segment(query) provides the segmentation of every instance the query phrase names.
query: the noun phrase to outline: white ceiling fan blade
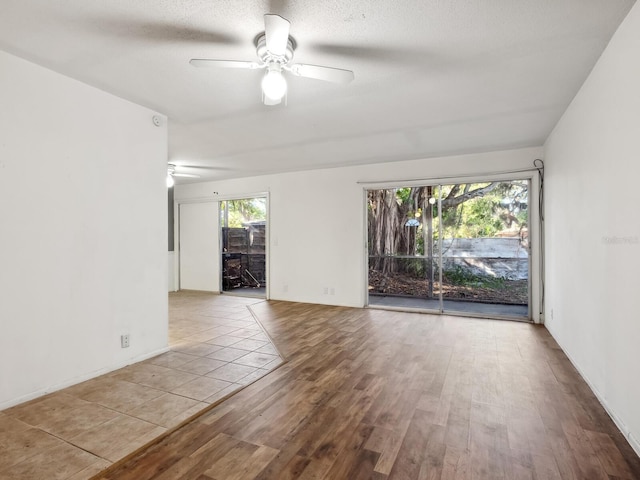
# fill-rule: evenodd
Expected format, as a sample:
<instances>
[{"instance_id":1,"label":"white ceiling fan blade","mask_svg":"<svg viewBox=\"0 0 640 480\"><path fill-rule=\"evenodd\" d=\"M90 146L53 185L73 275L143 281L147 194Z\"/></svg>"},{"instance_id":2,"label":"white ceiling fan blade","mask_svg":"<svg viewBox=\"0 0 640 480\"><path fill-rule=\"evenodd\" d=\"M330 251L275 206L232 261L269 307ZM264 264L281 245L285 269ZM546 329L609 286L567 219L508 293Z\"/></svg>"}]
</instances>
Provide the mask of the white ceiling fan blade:
<instances>
[{"instance_id":1,"label":"white ceiling fan blade","mask_svg":"<svg viewBox=\"0 0 640 480\"><path fill-rule=\"evenodd\" d=\"M204 59L191 59L189 63L194 67L205 68L226 68L249 69L256 69L264 67L256 62L242 61L226 60Z\"/></svg>"},{"instance_id":2,"label":"white ceiling fan blade","mask_svg":"<svg viewBox=\"0 0 640 480\"><path fill-rule=\"evenodd\" d=\"M281 56L285 55L289 38L290 22L279 15L273 14L265 14L264 17L265 25L266 47L268 51L274 55Z\"/></svg>"},{"instance_id":3,"label":"white ceiling fan blade","mask_svg":"<svg viewBox=\"0 0 640 480\"><path fill-rule=\"evenodd\" d=\"M177 177L187 177L196 178L200 178L200 175L193 174L179 173L173 173L172 176Z\"/></svg>"},{"instance_id":4,"label":"white ceiling fan blade","mask_svg":"<svg viewBox=\"0 0 640 480\"><path fill-rule=\"evenodd\" d=\"M203 165L181 164L175 164L175 168L179 169L200 170L212 170L216 171L229 170L235 170L234 168L222 166Z\"/></svg>"},{"instance_id":5,"label":"white ceiling fan blade","mask_svg":"<svg viewBox=\"0 0 640 480\"><path fill-rule=\"evenodd\" d=\"M342 84L347 84L354 80L355 76L353 71L329 67L301 64L294 64L285 68L295 75L298 76Z\"/></svg>"}]
</instances>

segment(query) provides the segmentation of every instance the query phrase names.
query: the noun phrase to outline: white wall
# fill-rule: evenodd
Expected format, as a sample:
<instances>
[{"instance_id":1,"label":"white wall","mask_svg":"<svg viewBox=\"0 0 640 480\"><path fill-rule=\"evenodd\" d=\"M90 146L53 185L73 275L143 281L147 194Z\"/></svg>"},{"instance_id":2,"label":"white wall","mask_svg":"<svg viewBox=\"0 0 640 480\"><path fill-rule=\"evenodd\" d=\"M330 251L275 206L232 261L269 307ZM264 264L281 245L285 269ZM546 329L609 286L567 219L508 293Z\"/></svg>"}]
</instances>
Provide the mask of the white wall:
<instances>
[{"instance_id":1,"label":"white wall","mask_svg":"<svg viewBox=\"0 0 640 480\"><path fill-rule=\"evenodd\" d=\"M241 197L250 196L256 192L269 192L269 237L270 267L268 280L271 299L360 307L365 304L366 277L365 266L365 234L364 185L357 182L374 182L399 180L396 184L407 185L406 179L420 179L491 172L532 167L533 160L542 154L541 147L517 150L381 164L279 174L216 182L175 186L175 198L178 203L195 199L208 200L232 196ZM336 289L334 295L324 295L324 287ZM534 208L536 203L535 197L530 200ZM533 224L532 239L537 230Z\"/></svg>"},{"instance_id":2,"label":"white wall","mask_svg":"<svg viewBox=\"0 0 640 480\"><path fill-rule=\"evenodd\" d=\"M167 344L167 233L166 186L167 134L165 118L161 127L154 127L150 111L0 51L0 285L0 409L131 362L163 349ZM120 334L130 333L131 348L120 349Z\"/></svg>"},{"instance_id":3,"label":"white wall","mask_svg":"<svg viewBox=\"0 0 640 480\"><path fill-rule=\"evenodd\" d=\"M611 413L636 450L640 455L640 301L638 277L640 270L640 214L638 208L638 191L640 168L640 4L636 4L613 38L589 77L546 143L546 195L547 297L545 315L547 327Z\"/></svg>"}]
</instances>

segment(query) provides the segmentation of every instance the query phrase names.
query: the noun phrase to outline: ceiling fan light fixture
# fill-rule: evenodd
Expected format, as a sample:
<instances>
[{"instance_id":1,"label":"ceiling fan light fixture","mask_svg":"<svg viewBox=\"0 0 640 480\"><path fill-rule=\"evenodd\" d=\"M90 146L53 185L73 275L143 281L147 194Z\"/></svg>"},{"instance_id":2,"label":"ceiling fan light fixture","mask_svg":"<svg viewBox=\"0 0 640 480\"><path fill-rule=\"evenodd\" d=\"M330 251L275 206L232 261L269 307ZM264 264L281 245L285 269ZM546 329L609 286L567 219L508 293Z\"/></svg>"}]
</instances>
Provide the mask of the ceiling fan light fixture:
<instances>
[{"instance_id":1,"label":"ceiling fan light fixture","mask_svg":"<svg viewBox=\"0 0 640 480\"><path fill-rule=\"evenodd\" d=\"M285 95L287 91L287 84L286 80L282 74L282 69L280 64L273 64L268 66L268 70L263 78L261 83L263 94L270 99L277 101L281 100Z\"/></svg>"},{"instance_id":2,"label":"ceiling fan light fixture","mask_svg":"<svg viewBox=\"0 0 640 480\"><path fill-rule=\"evenodd\" d=\"M257 36L254 41L258 62L235 60L226 60L194 58L189 61L195 67L213 67L243 69L267 69L261 83L263 105L271 106L281 104L284 97L286 106L287 82L283 75L284 70L296 76L340 84L347 84L354 80L354 71L317 65L292 63L296 42L290 35L290 21L276 14L264 14L265 31Z\"/></svg>"}]
</instances>

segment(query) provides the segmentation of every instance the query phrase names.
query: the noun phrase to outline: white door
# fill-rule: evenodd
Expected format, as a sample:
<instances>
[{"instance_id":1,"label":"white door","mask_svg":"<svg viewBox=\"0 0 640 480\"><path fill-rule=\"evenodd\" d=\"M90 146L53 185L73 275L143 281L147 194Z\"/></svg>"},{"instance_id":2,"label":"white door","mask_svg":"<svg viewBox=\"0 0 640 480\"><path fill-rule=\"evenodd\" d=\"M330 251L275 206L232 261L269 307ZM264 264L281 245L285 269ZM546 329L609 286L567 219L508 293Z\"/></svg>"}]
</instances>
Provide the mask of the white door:
<instances>
[{"instance_id":1,"label":"white door","mask_svg":"<svg viewBox=\"0 0 640 480\"><path fill-rule=\"evenodd\" d=\"M179 214L180 289L220 292L220 268L218 202L208 202L206 203L180 204Z\"/></svg>"}]
</instances>

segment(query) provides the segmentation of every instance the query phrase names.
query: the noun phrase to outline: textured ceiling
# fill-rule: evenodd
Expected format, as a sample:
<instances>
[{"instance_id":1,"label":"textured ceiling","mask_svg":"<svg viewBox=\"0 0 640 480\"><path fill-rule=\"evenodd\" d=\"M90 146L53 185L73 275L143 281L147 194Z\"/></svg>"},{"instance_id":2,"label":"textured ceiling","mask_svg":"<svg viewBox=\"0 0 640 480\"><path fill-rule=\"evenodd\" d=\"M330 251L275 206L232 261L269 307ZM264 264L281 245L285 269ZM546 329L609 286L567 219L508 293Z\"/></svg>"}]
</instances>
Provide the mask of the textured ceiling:
<instances>
[{"instance_id":1,"label":"textured ceiling","mask_svg":"<svg viewBox=\"0 0 640 480\"><path fill-rule=\"evenodd\" d=\"M180 165L197 165L211 168L181 171L201 174L203 178L227 178L340 165L357 164L541 145L587 76L618 25L633 5L633 0L389 0L334 1L150 0L0 0L0 48L79 80L168 115L170 162ZM291 21L291 34L298 44L293 61L354 70L355 82L344 86L289 76L288 106L267 107L261 103L260 82L263 71L192 68L189 58L256 60L253 40L264 30L263 13L278 13Z\"/></svg>"}]
</instances>

